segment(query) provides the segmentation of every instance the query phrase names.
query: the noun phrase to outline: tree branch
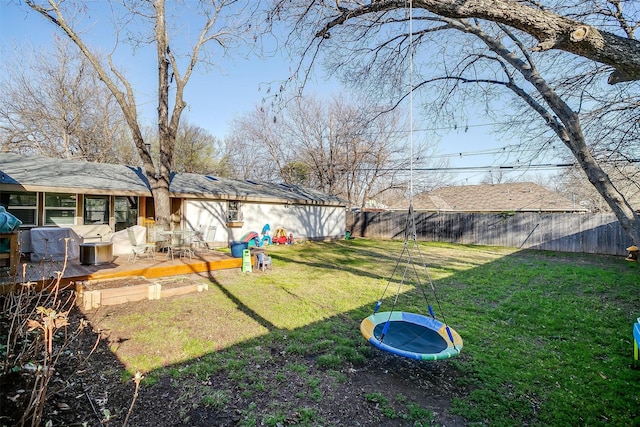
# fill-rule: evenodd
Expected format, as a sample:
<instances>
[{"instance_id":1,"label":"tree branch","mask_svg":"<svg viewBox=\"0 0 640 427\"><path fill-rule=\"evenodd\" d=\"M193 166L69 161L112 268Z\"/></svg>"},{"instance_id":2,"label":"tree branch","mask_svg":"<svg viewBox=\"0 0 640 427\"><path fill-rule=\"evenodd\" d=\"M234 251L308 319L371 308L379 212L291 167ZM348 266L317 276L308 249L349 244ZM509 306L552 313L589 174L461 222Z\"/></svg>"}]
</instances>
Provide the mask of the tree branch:
<instances>
[{"instance_id":1,"label":"tree branch","mask_svg":"<svg viewBox=\"0 0 640 427\"><path fill-rule=\"evenodd\" d=\"M67 35L80 50L91 64L101 80L102 80L119 104L130 128L146 170L150 171L152 167L151 156L139 147L144 147L144 140L137 119L136 105L132 96L133 92L129 86L125 84L129 96L128 97L120 90L115 82L111 78L97 57L93 54L74 30L67 22L58 7L59 3L51 1L49 3L51 7L47 9L43 8L32 0L26 0L25 2L29 7L37 12L50 21ZM115 68L110 61L110 67L120 81L126 82L123 76L116 72Z\"/></svg>"},{"instance_id":2,"label":"tree branch","mask_svg":"<svg viewBox=\"0 0 640 427\"><path fill-rule=\"evenodd\" d=\"M456 19L471 18L483 19L515 28L527 33L537 39L539 43L531 50L538 51L556 49L571 53L611 66L614 70L607 81L612 84L628 81L640 80L640 42L630 38L621 37L586 24L536 7L532 7L520 2L509 0L414 0L413 5L414 9L422 9L443 17ZM356 17L394 10L405 10L406 0L380 0L349 9L335 9L339 14L327 22L316 33L316 37L325 38L330 37L330 30Z\"/></svg>"}]
</instances>

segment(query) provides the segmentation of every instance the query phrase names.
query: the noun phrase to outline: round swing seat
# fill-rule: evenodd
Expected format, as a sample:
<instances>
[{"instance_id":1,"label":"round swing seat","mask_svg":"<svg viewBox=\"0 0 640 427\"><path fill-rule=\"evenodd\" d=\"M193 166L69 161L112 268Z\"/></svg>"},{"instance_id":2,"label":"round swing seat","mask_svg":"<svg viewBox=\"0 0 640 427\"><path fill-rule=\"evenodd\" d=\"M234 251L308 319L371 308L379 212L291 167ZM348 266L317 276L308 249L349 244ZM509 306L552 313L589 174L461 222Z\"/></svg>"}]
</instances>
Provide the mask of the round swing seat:
<instances>
[{"instance_id":1,"label":"round swing seat","mask_svg":"<svg viewBox=\"0 0 640 427\"><path fill-rule=\"evenodd\" d=\"M361 333L372 345L384 351L404 357L420 360L440 360L457 356L463 348L463 340L456 331L434 318L412 313L395 311L375 313L363 320L360 326ZM383 331L387 322L389 322L388 328L383 337Z\"/></svg>"}]
</instances>

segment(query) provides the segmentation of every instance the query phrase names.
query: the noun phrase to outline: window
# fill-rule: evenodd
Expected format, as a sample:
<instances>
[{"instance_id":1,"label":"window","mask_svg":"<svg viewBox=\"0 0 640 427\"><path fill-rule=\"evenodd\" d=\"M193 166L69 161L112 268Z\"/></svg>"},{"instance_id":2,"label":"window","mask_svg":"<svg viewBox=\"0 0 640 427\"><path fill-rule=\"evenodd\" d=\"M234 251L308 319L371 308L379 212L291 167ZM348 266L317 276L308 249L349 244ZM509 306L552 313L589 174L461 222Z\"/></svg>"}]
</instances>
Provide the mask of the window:
<instances>
[{"instance_id":1,"label":"window","mask_svg":"<svg viewBox=\"0 0 640 427\"><path fill-rule=\"evenodd\" d=\"M34 192L18 192L4 191L0 193L0 204L10 213L20 220L24 226L37 226L37 214L38 210L37 199L37 194Z\"/></svg>"},{"instance_id":2,"label":"window","mask_svg":"<svg viewBox=\"0 0 640 427\"><path fill-rule=\"evenodd\" d=\"M228 201L227 220L229 222L238 222L242 221L241 205L239 201Z\"/></svg>"},{"instance_id":3,"label":"window","mask_svg":"<svg viewBox=\"0 0 640 427\"><path fill-rule=\"evenodd\" d=\"M44 225L75 225L75 218L77 202L77 197L75 194L65 193L46 193L44 199Z\"/></svg>"},{"instance_id":4,"label":"window","mask_svg":"<svg viewBox=\"0 0 640 427\"><path fill-rule=\"evenodd\" d=\"M117 196L115 199L115 231L120 231L137 224L138 208L138 201L137 197L131 196Z\"/></svg>"},{"instance_id":5,"label":"window","mask_svg":"<svg viewBox=\"0 0 640 427\"><path fill-rule=\"evenodd\" d=\"M109 224L110 209L109 196L96 196L86 195L84 199L84 224Z\"/></svg>"}]
</instances>

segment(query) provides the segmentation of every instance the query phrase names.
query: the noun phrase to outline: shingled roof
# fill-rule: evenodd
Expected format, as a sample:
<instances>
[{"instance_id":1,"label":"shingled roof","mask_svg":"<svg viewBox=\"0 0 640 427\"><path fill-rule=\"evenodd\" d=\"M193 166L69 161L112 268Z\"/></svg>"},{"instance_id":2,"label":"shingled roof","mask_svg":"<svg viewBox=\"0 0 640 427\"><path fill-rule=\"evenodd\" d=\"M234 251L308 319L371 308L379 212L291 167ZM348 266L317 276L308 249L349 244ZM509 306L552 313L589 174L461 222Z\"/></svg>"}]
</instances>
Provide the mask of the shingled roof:
<instances>
[{"instance_id":1,"label":"shingled roof","mask_svg":"<svg viewBox=\"0 0 640 427\"><path fill-rule=\"evenodd\" d=\"M587 210L560 195L532 182L524 182L522 183L488 184L445 187L426 193L421 193L415 196L413 203L415 210L428 211L473 212L503 212L507 211L524 212L586 212Z\"/></svg>"},{"instance_id":2,"label":"shingled roof","mask_svg":"<svg viewBox=\"0 0 640 427\"><path fill-rule=\"evenodd\" d=\"M0 186L28 191L48 191L93 194L106 194L151 196L150 187L143 170L139 167L39 157L24 156L0 152ZM173 197L272 202L287 202L299 204L310 204L346 206L346 202L338 197L329 195L300 186L249 181L243 181L211 176L183 173L172 173L169 191Z\"/></svg>"},{"instance_id":3,"label":"shingled roof","mask_svg":"<svg viewBox=\"0 0 640 427\"><path fill-rule=\"evenodd\" d=\"M149 195L150 191L142 169L128 166L39 157L23 156L14 154L0 153L0 184L9 184L18 185L29 191L57 191L85 193L95 191L128 195Z\"/></svg>"}]
</instances>

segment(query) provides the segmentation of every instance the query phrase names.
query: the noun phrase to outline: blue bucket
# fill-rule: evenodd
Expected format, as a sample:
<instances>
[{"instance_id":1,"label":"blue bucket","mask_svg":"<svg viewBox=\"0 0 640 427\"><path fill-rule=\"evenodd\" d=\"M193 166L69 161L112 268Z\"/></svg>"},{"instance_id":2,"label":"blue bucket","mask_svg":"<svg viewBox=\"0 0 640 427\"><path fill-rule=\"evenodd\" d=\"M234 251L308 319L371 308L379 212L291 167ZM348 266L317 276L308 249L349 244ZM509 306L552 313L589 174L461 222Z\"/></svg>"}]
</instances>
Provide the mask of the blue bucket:
<instances>
[{"instance_id":1,"label":"blue bucket","mask_svg":"<svg viewBox=\"0 0 640 427\"><path fill-rule=\"evenodd\" d=\"M242 258L243 254L243 250L248 249L248 242L243 242L233 241L230 243L231 253L234 258Z\"/></svg>"}]
</instances>

